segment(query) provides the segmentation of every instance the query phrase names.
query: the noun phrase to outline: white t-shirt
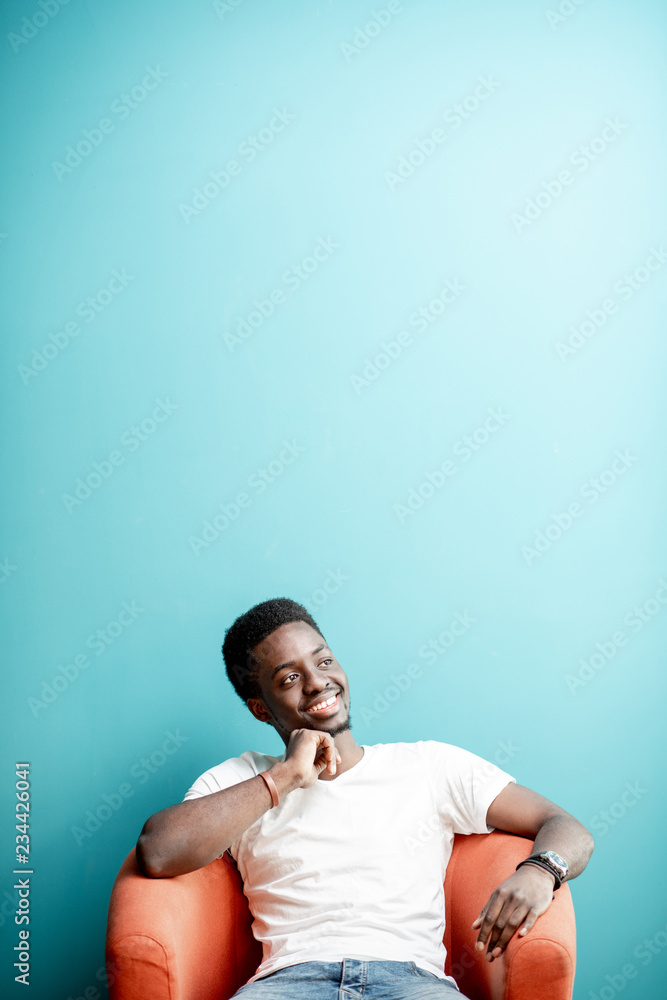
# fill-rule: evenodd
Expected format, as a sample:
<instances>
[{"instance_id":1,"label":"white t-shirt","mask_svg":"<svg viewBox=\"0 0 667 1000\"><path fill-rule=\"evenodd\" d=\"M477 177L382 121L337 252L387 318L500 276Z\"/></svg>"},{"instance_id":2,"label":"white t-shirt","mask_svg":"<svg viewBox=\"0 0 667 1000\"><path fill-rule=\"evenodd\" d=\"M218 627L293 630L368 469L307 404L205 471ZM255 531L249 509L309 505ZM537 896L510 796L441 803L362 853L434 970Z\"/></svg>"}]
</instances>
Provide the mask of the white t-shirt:
<instances>
[{"instance_id":1,"label":"white t-shirt","mask_svg":"<svg viewBox=\"0 0 667 1000\"><path fill-rule=\"evenodd\" d=\"M228 848L238 865L253 919L253 933L263 946L263 959L251 982L281 968L308 961L338 962L344 959L410 961L444 979L446 951L443 942L445 915L443 884L455 834L487 833L486 812L493 799L514 778L493 764L461 748L435 741L366 745L360 762L331 781L317 780L308 788L291 791L275 808L269 809ZM215 792L252 777L283 759L250 751L215 766L200 776L185 796L186 800Z\"/></svg>"}]
</instances>

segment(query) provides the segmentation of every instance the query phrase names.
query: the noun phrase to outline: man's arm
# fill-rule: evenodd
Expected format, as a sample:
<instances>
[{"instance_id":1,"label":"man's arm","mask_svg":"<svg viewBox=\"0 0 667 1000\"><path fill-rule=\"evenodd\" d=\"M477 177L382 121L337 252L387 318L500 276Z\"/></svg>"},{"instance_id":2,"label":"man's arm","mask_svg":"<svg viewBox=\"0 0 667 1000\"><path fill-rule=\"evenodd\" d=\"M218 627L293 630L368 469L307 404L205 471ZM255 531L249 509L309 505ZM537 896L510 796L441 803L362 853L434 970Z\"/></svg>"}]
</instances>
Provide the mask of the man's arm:
<instances>
[{"instance_id":1,"label":"man's arm","mask_svg":"<svg viewBox=\"0 0 667 1000\"><path fill-rule=\"evenodd\" d=\"M534 839L533 854L551 850L560 855L568 863L568 881L580 874L588 862L594 847L592 835L578 820L547 799L525 787L512 783L506 786L493 801L487 811L487 824L497 829ZM532 864L522 866L495 890L472 926L479 929L476 946L482 952L486 947L486 958L490 961L500 956L515 933L523 936L531 929L538 917L546 911L552 900L555 878L547 871Z\"/></svg>"},{"instance_id":2,"label":"man's arm","mask_svg":"<svg viewBox=\"0 0 667 1000\"><path fill-rule=\"evenodd\" d=\"M176 876L204 867L223 854L234 841L272 806L272 798L264 779L257 775L223 790L173 805L151 816L144 825L138 840L136 850L138 866L144 876L158 878ZM277 762L269 770L281 799L298 787L309 787L325 768L333 775L340 758L331 735L307 730L296 730L291 734L285 760Z\"/></svg>"}]
</instances>

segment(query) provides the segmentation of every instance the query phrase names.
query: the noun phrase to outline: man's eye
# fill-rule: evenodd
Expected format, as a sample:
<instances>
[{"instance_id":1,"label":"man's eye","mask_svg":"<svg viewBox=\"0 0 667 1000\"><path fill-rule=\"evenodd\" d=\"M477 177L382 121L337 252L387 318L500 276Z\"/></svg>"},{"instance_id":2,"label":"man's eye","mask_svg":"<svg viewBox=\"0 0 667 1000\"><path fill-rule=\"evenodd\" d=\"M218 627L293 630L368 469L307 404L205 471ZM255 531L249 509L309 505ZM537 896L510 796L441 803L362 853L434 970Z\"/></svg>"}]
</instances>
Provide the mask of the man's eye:
<instances>
[{"instance_id":1,"label":"man's eye","mask_svg":"<svg viewBox=\"0 0 667 1000\"><path fill-rule=\"evenodd\" d=\"M333 663L333 659L332 658L328 658L322 661L322 665L330 665Z\"/></svg>"},{"instance_id":2,"label":"man's eye","mask_svg":"<svg viewBox=\"0 0 667 1000\"><path fill-rule=\"evenodd\" d=\"M281 682L281 685L284 685L285 683L292 682L290 681L298 676L295 672L285 676Z\"/></svg>"}]
</instances>

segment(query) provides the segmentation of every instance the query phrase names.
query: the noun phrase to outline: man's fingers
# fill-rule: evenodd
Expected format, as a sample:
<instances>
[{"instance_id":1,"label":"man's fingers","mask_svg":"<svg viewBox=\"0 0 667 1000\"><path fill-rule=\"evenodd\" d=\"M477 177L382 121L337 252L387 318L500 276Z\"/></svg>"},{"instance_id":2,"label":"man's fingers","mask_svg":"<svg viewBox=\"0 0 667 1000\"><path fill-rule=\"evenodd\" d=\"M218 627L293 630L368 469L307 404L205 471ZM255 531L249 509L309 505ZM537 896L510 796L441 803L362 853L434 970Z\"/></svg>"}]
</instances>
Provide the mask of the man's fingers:
<instances>
[{"instance_id":1,"label":"man's fingers","mask_svg":"<svg viewBox=\"0 0 667 1000\"><path fill-rule=\"evenodd\" d=\"M476 943L477 951L487 950L487 958L499 949L498 956L502 952L511 938L524 921L529 912L528 906L511 895L505 896L503 892L496 891L480 914L473 923L473 929L479 928ZM538 914L532 920L531 927Z\"/></svg>"},{"instance_id":2,"label":"man's fingers","mask_svg":"<svg viewBox=\"0 0 667 1000\"><path fill-rule=\"evenodd\" d=\"M523 937L533 927L537 919L543 911L539 908L529 907L526 903L507 900L500 911L493 924L490 928L484 928L484 920L481 924L486 935L480 946L481 931L476 947L482 951L486 943L486 960L491 961L503 954L512 938L516 933ZM478 917L476 923L481 922Z\"/></svg>"},{"instance_id":3,"label":"man's fingers","mask_svg":"<svg viewBox=\"0 0 667 1000\"><path fill-rule=\"evenodd\" d=\"M516 933L523 937L531 929L538 917L547 910L553 897L551 888L542 877L528 872L528 866L522 871L528 874L515 873L492 894L486 905L473 923L472 928L478 930L475 947L479 951L486 951L486 960L492 961L504 952L509 942Z\"/></svg>"},{"instance_id":4,"label":"man's fingers","mask_svg":"<svg viewBox=\"0 0 667 1000\"><path fill-rule=\"evenodd\" d=\"M309 787L326 769L332 776L336 774L338 765L341 761L341 757L335 745L333 737L327 733L322 733L308 729L296 729L291 732L287 748L286 758L292 761L302 777L301 787Z\"/></svg>"},{"instance_id":5,"label":"man's fingers","mask_svg":"<svg viewBox=\"0 0 667 1000\"><path fill-rule=\"evenodd\" d=\"M331 751L325 740L323 741L317 746L316 753L315 764L321 773L324 769L332 773L332 764Z\"/></svg>"},{"instance_id":6,"label":"man's fingers","mask_svg":"<svg viewBox=\"0 0 667 1000\"><path fill-rule=\"evenodd\" d=\"M500 920L494 929L495 937L493 933L489 945L489 950L495 958L503 953L511 939L522 924L525 916L525 907L521 906L516 908L504 918L502 915ZM502 922L503 926L499 926Z\"/></svg>"},{"instance_id":7,"label":"man's fingers","mask_svg":"<svg viewBox=\"0 0 667 1000\"><path fill-rule=\"evenodd\" d=\"M487 957L498 947L503 948L505 943L510 938L522 921L522 915L520 915L517 923L517 915L516 905L510 898L506 898L492 926L488 935L487 952Z\"/></svg>"},{"instance_id":8,"label":"man's fingers","mask_svg":"<svg viewBox=\"0 0 667 1000\"><path fill-rule=\"evenodd\" d=\"M536 908L532 908L528 913L525 920L519 931L519 935L525 936L534 925L540 913Z\"/></svg>"},{"instance_id":9,"label":"man's fingers","mask_svg":"<svg viewBox=\"0 0 667 1000\"><path fill-rule=\"evenodd\" d=\"M333 737L328 734L324 733L319 735L318 755L322 754L323 765L330 774L335 775L337 763L341 760L334 742Z\"/></svg>"},{"instance_id":10,"label":"man's fingers","mask_svg":"<svg viewBox=\"0 0 667 1000\"><path fill-rule=\"evenodd\" d=\"M502 901L496 892L492 896L475 922L480 928L477 938L476 948L481 951L484 950L485 945L498 916L502 908Z\"/></svg>"},{"instance_id":11,"label":"man's fingers","mask_svg":"<svg viewBox=\"0 0 667 1000\"><path fill-rule=\"evenodd\" d=\"M510 941L517 931L522 925L522 910L516 909L508 918L502 930L494 943L490 944L487 956L487 960L492 960L501 956L506 949Z\"/></svg>"}]
</instances>

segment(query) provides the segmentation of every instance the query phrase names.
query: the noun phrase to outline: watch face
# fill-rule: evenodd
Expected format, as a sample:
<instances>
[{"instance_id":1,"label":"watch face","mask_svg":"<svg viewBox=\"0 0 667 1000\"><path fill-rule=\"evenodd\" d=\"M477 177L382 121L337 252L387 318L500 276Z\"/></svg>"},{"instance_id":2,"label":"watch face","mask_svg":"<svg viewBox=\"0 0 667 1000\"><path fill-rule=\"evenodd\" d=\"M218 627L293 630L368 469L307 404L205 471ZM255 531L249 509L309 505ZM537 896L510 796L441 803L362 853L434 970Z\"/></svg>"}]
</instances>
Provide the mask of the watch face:
<instances>
[{"instance_id":1,"label":"watch face","mask_svg":"<svg viewBox=\"0 0 667 1000\"><path fill-rule=\"evenodd\" d=\"M568 870L568 866L565 860L561 856L556 853L552 851L548 851L544 853L545 857L558 867L563 869L566 873Z\"/></svg>"}]
</instances>

